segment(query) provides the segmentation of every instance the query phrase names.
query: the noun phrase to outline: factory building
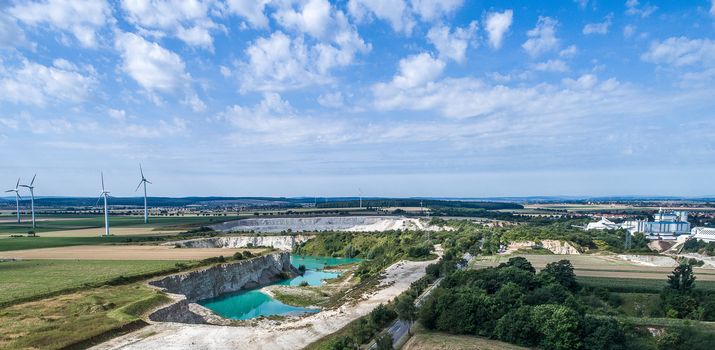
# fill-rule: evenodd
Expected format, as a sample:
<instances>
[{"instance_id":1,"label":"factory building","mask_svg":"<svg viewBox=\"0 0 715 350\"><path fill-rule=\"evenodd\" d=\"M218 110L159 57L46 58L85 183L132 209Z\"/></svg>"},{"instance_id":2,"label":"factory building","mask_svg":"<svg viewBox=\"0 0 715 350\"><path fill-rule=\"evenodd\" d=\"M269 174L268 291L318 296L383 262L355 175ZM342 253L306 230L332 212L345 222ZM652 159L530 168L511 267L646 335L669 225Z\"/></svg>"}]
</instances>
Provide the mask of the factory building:
<instances>
[{"instance_id":1,"label":"factory building","mask_svg":"<svg viewBox=\"0 0 715 350\"><path fill-rule=\"evenodd\" d=\"M700 227L696 227L691 230L692 235L692 238L700 240L707 242L715 242L715 228Z\"/></svg>"},{"instance_id":2,"label":"factory building","mask_svg":"<svg viewBox=\"0 0 715 350\"><path fill-rule=\"evenodd\" d=\"M647 239L656 239L673 240L682 235L687 235L691 233L690 223L688 221L688 211L676 211L666 212L661 209L654 216L654 221L632 220L624 222L621 227L632 233L640 232L644 234Z\"/></svg>"}]
</instances>

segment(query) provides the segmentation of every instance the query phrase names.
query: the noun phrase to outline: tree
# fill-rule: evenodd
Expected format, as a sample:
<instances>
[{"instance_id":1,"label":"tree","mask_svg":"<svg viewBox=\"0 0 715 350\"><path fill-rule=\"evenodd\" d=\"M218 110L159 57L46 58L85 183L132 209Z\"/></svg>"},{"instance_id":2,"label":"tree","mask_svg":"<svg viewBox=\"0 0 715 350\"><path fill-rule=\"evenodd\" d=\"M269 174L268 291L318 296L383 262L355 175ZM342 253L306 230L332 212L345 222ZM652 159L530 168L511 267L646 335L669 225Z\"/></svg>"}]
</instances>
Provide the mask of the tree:
<instances>
[{"instance_id":1,"label":"tree","mask_svg":"<svg viewBox=\"0 0 715 350\"><path fill-rule=\"evenodd\" d=\"M523 346L534 346L538 344L539 336L536 325L532 323L532 307L528 306L524 306L510 311L499 319L495 328L494 335L499 339L503 341Z\"/></svg>"},{"instance_id":2,"label":"tree","mask_svg":"<svg viewBox=\"0 0 715 350\"><path fill-rule=\"evenodd\" d=\"M384 334L377 338L376 346L377 350L394 350L393 346L392 337L388 334Z\"/></svg>"},{"instance_id":3,"label":"tree","mask_svg":"<svg viewBox=\"0 0 715 350\"><path fill-rule=\"evenodd\" d=\"M612 318L608 318L586 315L582 320L582 337L585 350L617 350L625 348L625 334L621 326L618 321Z\"/></svg>"},{"instance_id":4,"label":"tree","mask_svg":"<svg viewBox=\"0 0 715 350\"><path fill-rule=\"evenodd\" d=\"M690 292L694 287L695 277L692 270L692 266L688 264L681 264L674 269L672 273L668 277L668 284L670 288L677 291L682 294Z\"/></svg>"},{"instance_id":5,"label":"tree","mask_svg":"<svg viewBox=\"0 0 715 350\"><path fill-rule=\"evenodd\" d=\"M573 267L569 260L560 260L560 261L547 264L545 268L541 271L541 275L548 281L552 280L560 284L569 290L574 291L578 289L578 284L575 275L573 271Z\"/></svg>"},{"instance_id":6,"label":"tree","mask_svg":"<svg viewBox=\"0 0 715 350\"><path fill-rule=\"evenodd\" d=\"M572 309L560 305L547 304L534 307L532 315L532 321L538 329L541 336L540 346L545 349L564 350L579 349L581 345L579 330L579 315Z\"/></svg>"},{"instance_id":7,"label":"tree","mask_svg":"<svg viewBox=\"0 0 715 350\"><path fill-rule=\"evenodd\" d=\"M395 306L398 318L411 324L416 318L416 309L414 303L414 298L407 294L403 294L398 298Z\"/></svg>"},{"instance_id":8,"label":"tree","mask_svg":"<svg viewBox=\"0 0 715 350\"><path fill-rule=\"evenodd\" d=\"M536 271L534 267L532 265L526 258L522 257L512 257L505 263L503 263L498 266L499 268L511 266L514 267L533 273L537 272Z\"/></svg>"}]
</instances>

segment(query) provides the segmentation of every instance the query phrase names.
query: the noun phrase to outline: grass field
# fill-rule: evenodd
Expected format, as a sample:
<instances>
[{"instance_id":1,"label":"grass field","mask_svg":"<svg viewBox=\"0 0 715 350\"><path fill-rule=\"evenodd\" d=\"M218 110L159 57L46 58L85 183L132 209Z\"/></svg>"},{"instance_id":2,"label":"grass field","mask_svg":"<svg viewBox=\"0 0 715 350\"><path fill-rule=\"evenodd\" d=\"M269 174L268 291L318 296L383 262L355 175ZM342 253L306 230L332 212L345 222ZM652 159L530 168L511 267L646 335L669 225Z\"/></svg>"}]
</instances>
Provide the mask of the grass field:
<instances>
[{"instance_id":1,"label":"grass field","mask_svg":"<svg viewBox=\"0 0 715 350\"><path fill-rule=\"evenodd\" d=\"M102 284L121 276L128 277L146 275L171 270L176 267L177 261L103 261L81 260L25 260L23 261L10 261L0 262L0 305L16 302L18 300L30 300L62 291Z\"/></svg>"},{"instance_id":2,"label":"grass field","mask_svg":"<svg viewBox=\"0 0 715 350\"><path fill-rule=\"evenodd\" d=\"M84 245L67 247L6 251L0 251L0 259L18 259L27 260L31 259L80 260L176 260L180 261L193 260L202 260L208 258L221 256L228 257L233 255L237 252L250 251L256 255L266 250L261 248L186 248L180 249L173 246L161 245Z\"/></svg>"},{"instance_id":3,"label":"grass field","mask_svg":"<svg viewBox=\"0 0 715 350\"><path fill-rule=\"evenodd\" d=\"M0 238L0 251L6 251L28 249L60 247L82 245L90 245L117 244L135 242L147 242L154 241L153 237L124 237L118 236L100 237L96 236L94 237L14 237Z\"/></svg>"},{"instance_id":4,"label":"grass field","mask_svg":"<svg viewBox=\"0 0 715 350\"><path fill-rule=\"evenodd\" d=\"M595 287L603 288L613 292L634 293L659 293L665 286L666 280L664 277L662 280L652 279L622 278L616 277L602 277L580 276L577 275L577 279L580 284ZM711 291L715 291L715 281L696 280L695 284L697 289L702 289Z\"/></svg>"},{"instance_id":5,"label":"grass field","mask_svg":"<svg viewBox=\"0 0 715 350\"><path fill-rule=\"evenodd\" d=\"M136 283L128 285L110 287L108 286L15 305L0 309L0 349L59 349L122 327L138 320L141 315L155 307L167 302L169 298L148 287Z\"/></svg>"},{"instance_id":6,"label":"grass field","mask_svg":"<svg viewBox=\"0 0 715 350\"><path fill-rule=\"evenodd\" d=\"M451 335L442 333L424 332L419 332L412 337L402 348L404 350L525 350L526 348L494 340L474 336L458 335Z\"/></svg>"},{"instance_id":7,"label":"grass field","mask_svg":"<svg viewBox=\"0 0 715 350\"><path fill-rule=\"evenodd\" d=\"M167 230L177 229L178 230L210 225L225 221L234 220L238 218L237 216L223 216L217 217L195 216L155 217L151 217L149 224L144 224L143 217L137 216L110 216L110 227L130 227L159 228ZM47 233L55 231L65 231L98 228L104 227L104 218L98 215L81 217L73 216L60 216L40 217L36 223L37 227L33 230L38 233ZM21 234L25 234L32 228L28 218L24 218L21 224L14 222L0 222L0 235Z\"/></svg>"}]
</instances>

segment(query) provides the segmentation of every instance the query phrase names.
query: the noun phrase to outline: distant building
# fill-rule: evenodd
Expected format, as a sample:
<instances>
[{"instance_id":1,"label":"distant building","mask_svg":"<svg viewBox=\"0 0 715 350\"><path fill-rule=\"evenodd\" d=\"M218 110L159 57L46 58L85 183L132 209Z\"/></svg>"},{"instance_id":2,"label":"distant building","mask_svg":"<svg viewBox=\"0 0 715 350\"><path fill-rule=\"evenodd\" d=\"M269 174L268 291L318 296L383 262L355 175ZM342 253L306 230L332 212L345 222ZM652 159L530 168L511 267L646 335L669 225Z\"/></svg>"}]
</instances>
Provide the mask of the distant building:
<instances>
[{"instance_id":1,"label":"distant building","mask_svg":"<svg viewBox=\"0 0 715 350\"><path fill-rule=\"evenodd\" d=\"M690 224L688 221L688 211L676 211L666 212L661 209L654 216L654 221L630 220L621 224L621 228L627 229L631 233L639 232L644 234L647 239L654 239L675 240L677 236L690 234Z\"/></svg>"},{"instance_id":2,"label":"distant building","mask_svg":"<svg viewBox=\"0 0 715 350\"><path fill-rule=\"evenodd\" d=\"M600 220L596 222L588 223L585 229L588 230L604 230L619 229L620 227L621 226L609 220L602 216L601 220Z\"/></svg>"},{"instance_id":3,"label":"distant building","mask_svg":"<svg viewBox=\"0 0 715 350\"><path fill-rule=\"evenodd\" d=\"M694 227L691 232L692 234L692 238L698 239L701 240L708 242L715 242L715 228L698 227Z\"/></svg>"}]
</instances>

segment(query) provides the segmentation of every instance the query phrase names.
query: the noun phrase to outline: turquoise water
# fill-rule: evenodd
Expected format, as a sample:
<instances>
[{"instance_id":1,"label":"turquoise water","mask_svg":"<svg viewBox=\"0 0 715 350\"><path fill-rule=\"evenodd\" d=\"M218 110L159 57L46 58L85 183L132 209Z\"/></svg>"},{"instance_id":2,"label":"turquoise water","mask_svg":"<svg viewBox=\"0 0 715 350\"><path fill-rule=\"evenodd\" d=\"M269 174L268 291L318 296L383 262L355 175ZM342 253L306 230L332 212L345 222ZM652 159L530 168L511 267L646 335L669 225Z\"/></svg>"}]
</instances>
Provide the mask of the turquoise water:
<instances>
[{"instance_id":1,"label":"turquoise water","mask_svg":"<svg viewBox=\"0 0 715 350\"><path fill-rule=\"evenodd\" d=\"M212 310L223 317L231 319L244 320L262 316L285 315L295 315L318 312L319 310L293 306L285 304L257 290L251 290L225 294L218 297L199 301L199 304ZM362 261L362 259L354 258L340 258L305 256L291 256L291 264L297 268L301 265L307 266L303 276L299 276L274 283L278 285L299 286L301 282L305 281L312 286L322 285L324 280L339 277L339 272L328 272L321 270L326 267Z\"/></svg>"},{"instance_id":2,"label":"turquoise water","mask_svg":"<svg viewBox=\"0 0 715 350\"><path fill-rule=\"evenodd\" d=\"M303 276L299 276L289 279L280 281L274 284L280 285L293 286L299 286L303 281L307 282L309 286L318 286L323 284L323 280L329 279L336 278L340 276L340 274L336 272L328 272L316 270L306 270Z\"/></svg>"},{"instance_id":3,"label":"turquoise water","mask_svg":"<svg viewBox=\"0 0 715 350\"><path fill-rule=\"evenodd\" d=\"M215 298L199 301L199 304L212 310L218 314L226 318L238 320L245 320L261 316L282 315L296 315L308 313L315 313L320 310L292 306L284 304L257 290L248 291L226 294Z\"/></svg>"},{"instance_id":4,"label":"turquoise water","mask_svg":"<svg viewBox=\"0 0 715 350\"><path fill-rule=\"evenodd\" d=\"M363 261L359 258L341 258L327 257L305 256L297 256L291 255L291 264L297 268L301 265L305 265L306 269L311 270L319 270L327 267Z\"/></svg>"}]
</instances>

